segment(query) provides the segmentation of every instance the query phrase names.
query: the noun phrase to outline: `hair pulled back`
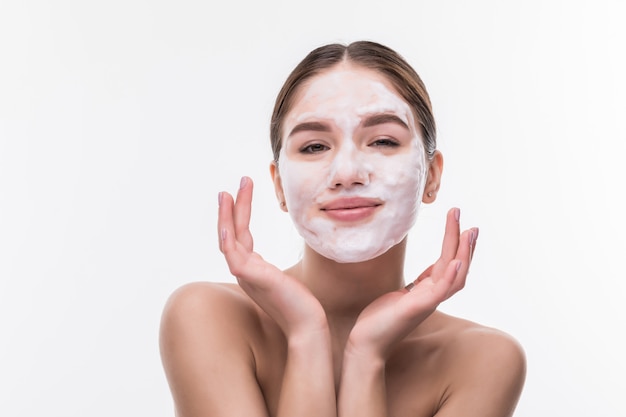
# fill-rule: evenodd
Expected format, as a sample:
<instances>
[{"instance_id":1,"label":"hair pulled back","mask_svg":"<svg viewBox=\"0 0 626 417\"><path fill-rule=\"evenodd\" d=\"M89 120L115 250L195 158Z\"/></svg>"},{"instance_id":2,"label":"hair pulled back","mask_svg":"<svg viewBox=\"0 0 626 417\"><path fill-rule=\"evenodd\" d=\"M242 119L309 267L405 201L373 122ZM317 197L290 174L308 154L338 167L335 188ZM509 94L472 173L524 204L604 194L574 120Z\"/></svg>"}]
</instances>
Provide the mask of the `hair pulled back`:
<instances>
[{"instance_id":1,"label":"hair pulled back","mask_svg":"<svg viewBox=\"0 0 626 417\"><path fill-rule=\"evenodd\" d=\"M283 124L285 117L291 108L298 89L303 83L325 70L333 67L344 61L377 71L385 76L392 84L403 99L409 104L420 127L425 149L429 159L433 156L436 149L436 128L430 99L424 84L418 74L405 60L402 56L386 46L370 41L358 41L348 45L336 44L330 44L316 48L307 55L294 69L287 78L277 97L271 119L270 132L271 143L274 160L278 162L280 150L282 146Z\"/></svg>"}]
</instances>

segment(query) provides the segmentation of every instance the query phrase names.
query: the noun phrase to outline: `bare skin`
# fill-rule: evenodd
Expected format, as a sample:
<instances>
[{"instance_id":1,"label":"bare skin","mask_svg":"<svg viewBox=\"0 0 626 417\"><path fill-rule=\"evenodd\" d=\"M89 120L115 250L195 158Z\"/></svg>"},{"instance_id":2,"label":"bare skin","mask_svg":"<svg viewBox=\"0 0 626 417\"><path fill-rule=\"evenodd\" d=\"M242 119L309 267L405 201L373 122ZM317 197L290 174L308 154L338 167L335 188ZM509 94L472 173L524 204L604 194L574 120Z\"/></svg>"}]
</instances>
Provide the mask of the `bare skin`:
<instances>
[{"instance_id":1,"label":"bare skin","mask_svg":"<svg viewBox=\"0 0 626 417\"><path fill-rule=\"evenodd\" d=\"M505 333L435 311L439 304L464 287L479 229L460 230L458 208L449 211L440 258L415 280L410 291L406 289L403 268L406 246L405 240L377 258L358 264L338 264L323 257L306 246L302 260L284 272L265 261L253 251L253 241L248 227L252 195L252 181L244 178L236 201L227 193L221 193L218 227L220 246L231 271L240 284L193 283L180 288L170 297L163 314L161 332L161 350L164 367L173 396L178 417L215 416L281 416L365 417L372 416L503 417L512 415L523 386L525 375L525 357L519 344ZM442 160L438 155L430 167L426 190L437 193ZM275 183L279 180L273 171Z\"/></svg>"}]
</instances>

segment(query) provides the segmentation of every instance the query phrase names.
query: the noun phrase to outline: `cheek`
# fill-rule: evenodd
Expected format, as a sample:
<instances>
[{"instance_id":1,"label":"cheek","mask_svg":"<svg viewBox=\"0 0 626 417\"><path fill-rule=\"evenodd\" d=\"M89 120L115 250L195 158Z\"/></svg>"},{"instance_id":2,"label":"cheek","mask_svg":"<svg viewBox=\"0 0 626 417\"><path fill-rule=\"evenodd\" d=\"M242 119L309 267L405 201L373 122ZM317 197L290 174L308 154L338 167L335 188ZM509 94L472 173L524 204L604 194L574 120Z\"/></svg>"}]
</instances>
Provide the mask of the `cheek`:
<instances>
[{"instance_id":1,"label":"cheek","mask_svg":"<svg viewBox=\"0 0 626 417\"><path fill-rule=\"evenodd\" d=\"M324 175L321 175L320 167L316 164L295 162L285 159L281 169L281 175L284 193L289 210L297 210L311 203L315 198L324 188Z\"/></svg>"},{"instance_id":2,"label":"cheek","mask_svg":"<svg viewBox=\"0 0 626 417\"><path fill-rule=\"evenodd\" d=\"M373 163L375 171L381 185L390 193L396 195L404 195L408 199L413 199L420 193L423 186L425 170L425 164L420 154L411 152L412 153L390 157L383 157Z\"/></svg>"}]
</instances>

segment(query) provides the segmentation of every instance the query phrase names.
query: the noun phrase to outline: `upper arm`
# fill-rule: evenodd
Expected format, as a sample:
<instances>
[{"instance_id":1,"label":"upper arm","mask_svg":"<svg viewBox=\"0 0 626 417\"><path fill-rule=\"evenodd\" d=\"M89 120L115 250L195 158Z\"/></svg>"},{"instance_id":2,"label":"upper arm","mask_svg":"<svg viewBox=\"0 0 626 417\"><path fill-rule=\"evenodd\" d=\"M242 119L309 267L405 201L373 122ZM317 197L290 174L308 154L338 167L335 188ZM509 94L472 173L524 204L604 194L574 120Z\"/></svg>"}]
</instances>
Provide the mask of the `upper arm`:
<instances>
[{"instance_id":1,"label":"upper arm","mask_svg":"<svg viewBox=\"0 0 626 417\"><path fill-rule=\"evenodd\" d=\"M164 308L160 332L160 346L163 365L174 401L177 417L216 416L267 417L266 405L255 376L254 359L245 333L250 321L249 312L238 296L230 290L215 284L196 283L187 285L174 292Z\"/></svg>"},{"instance_id":2,"label":"upper arm","mask_svg":"<svg viewBox=\"0 0 626 417\"><path fill-rule=\"evenodd\" d=\"M512 416L520 396L524 384L526 372L526 359L522 348L516 341L506 334L485 330L481 330L464 339L454 351L458 357L453 359L454 365L453 377L444 402L435 417L457 417L461 415L468 417L507 417Z\"/></svg>"}]
</instances>

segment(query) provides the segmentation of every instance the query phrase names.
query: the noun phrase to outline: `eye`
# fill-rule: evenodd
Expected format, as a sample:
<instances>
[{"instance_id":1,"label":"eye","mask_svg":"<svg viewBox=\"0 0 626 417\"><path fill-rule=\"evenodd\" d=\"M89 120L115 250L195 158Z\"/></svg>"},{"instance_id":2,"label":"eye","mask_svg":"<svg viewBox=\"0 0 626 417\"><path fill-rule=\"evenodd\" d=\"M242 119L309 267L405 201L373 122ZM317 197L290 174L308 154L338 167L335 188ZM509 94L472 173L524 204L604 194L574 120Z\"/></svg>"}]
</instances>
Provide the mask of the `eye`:
<instances>
[{"instance_id":1,"label":"eye","mask_svg":"<svg viewBox=\"0 0 626 417\"><path fill-rule=\"evenodd\" d=\"M380 147L398 147L399 143L395 140L390 138L381 138L372 142L369 146Z\"/></svg>"},{"instance_id":2,"label":"eye","mask_svg":"<svg viewBox=\"0 0 626 417\"><path fill-rule=\"evenodd\" d=\"M300 153L309 154L314 154L323 152L329 149L331 149L327 146L319 143L315 143L304 146L300 149Z\"/></svg>"}]
</instances>

